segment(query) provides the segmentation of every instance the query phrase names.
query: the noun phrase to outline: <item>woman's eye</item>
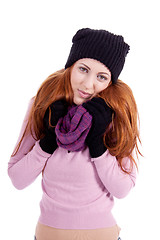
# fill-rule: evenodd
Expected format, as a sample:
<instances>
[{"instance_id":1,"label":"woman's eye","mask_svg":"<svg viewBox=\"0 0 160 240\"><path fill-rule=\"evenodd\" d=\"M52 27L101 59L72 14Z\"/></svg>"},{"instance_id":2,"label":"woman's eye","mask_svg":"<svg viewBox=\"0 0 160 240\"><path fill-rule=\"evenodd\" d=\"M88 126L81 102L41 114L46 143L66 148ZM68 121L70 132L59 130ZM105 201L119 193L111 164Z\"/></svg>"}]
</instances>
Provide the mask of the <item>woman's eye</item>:
<instances>
[{"instance_id":1,"label":"woman's eye","mask_svg":"<svg viewBox=\"0 0 160 240\"><path fill-rule=\"evenodd\" d=\"M84 72L88 72L88 70L87 69L83 67L79 67L80 71Z\"/></svg>"},{"instance_id":2,"label":"woman's eye","mask_svg":"<svg viewBox=\"0 0 160 240\"><path fill-rule=\"evenodd\" d=\"M107 78L102 75L99 75L97 76L99 80L109 80Z\"/></svg>"}]
</instances>

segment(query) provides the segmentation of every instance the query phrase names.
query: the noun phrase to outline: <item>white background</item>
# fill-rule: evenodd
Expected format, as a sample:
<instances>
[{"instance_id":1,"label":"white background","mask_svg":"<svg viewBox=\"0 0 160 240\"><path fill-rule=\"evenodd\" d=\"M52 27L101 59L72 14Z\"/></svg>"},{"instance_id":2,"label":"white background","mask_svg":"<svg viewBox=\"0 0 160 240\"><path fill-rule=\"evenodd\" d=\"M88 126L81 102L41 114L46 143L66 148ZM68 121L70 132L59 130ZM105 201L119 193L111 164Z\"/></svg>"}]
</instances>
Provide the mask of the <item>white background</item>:
<instances>
[{"instance_id":1,"label":"white background","mask_svg":"<svg viewBox=\"0 0 160 240\"><path fill-rule=\"evenodd\" d=\"M72 37L78 29L85 27L105 29L117 34L123 35L127 43L132 47L127 57L125 66L120 78L129 85L132 89L138 105L141 123L140 129L142 144L141 150L145 158L140 158L139 173L136 186L125 199L117 200L113 212L116 219L121 228L121 236L122 240L156 240L160 239L159 229L160 205L160 156L159 152L160 146L160 128L159 124L160 120L159 106L160 102L160 78L159 73L160 69L159 64L160 55L159 8L159 1L137 0L131 1L127 0L93 1L86 0L76 1L22 0L6 0L0 2L0 112L0 146L1 150L0 171L0 238L7 240L13 239L20 240L26 240L33 239L35 228L39 214L39 203L42 194L41 187L41 176L31 185L22 191L16 190L12 185L7 173L7 164L17 139L26 109L30 98L35 95L40 85L48 75L64 67L66 61L70 50Z\"/></svg>"}]
</instances>

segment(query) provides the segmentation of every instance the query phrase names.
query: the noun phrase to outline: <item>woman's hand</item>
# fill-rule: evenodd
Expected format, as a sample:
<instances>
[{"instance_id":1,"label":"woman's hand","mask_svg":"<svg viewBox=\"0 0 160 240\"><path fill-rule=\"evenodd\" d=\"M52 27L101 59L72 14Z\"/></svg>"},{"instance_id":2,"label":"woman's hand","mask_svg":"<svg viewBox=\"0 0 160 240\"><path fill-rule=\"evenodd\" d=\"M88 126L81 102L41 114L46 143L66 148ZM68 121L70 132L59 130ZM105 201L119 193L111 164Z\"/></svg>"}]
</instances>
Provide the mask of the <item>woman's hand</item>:
<instances>
[{"instance_id":1,"label":"woman's hand","mask_svg":"<svg viewBox=\"0 0 160 240\"><path fill-rule=\"evenodd\" d=\"M95 158L100 156L106 151L106 147L104 145L103 140L103 136L107 127L112 120L112 116L113 110L107 105L103 99L98 97L95 97L91 99L91 100L84 103L82 105L89 113L92 117L92 126L88 135L86 139L86 142L89 148L90 154L92 158Z\"/></svg>"},{"instance_id":2,"label":"woman's hand","mask_svg":"<svg viewBox=\"0 0 160 240\"><path fill-rule=\"evenodd\" d=\"M44 118L44 122L45 134L44 138L41 139L39 143L42 150L46 152L51 154L55 151L58 146L57 144L55 131L55 127L57 123L60 118L66 115L68 109L68 105L66 101L64 100L58 100L56 101L50 105L50 106L46 111ZM50 119L49 117L50 115Z\"/></svg>"}]
</instances>

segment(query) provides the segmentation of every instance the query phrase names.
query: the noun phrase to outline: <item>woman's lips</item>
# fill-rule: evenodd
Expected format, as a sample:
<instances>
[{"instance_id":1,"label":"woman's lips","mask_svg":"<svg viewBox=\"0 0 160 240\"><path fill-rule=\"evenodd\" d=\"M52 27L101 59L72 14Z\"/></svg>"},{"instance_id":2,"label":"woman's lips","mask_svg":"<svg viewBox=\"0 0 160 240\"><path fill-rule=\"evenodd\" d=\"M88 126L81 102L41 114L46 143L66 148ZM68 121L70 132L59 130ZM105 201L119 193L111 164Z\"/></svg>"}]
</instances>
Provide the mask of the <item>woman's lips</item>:
<instances>
[{"instance_id":1,"label":"woman's lips","mask_svg":"<svg viewBox=\"0 0 160 240\"><path fill-rule=\"evenodd\" d=\"M91 97L92 94L90 94L78 89L79 95L83 98L87 99Z\"/></svg>"}]
</instances>

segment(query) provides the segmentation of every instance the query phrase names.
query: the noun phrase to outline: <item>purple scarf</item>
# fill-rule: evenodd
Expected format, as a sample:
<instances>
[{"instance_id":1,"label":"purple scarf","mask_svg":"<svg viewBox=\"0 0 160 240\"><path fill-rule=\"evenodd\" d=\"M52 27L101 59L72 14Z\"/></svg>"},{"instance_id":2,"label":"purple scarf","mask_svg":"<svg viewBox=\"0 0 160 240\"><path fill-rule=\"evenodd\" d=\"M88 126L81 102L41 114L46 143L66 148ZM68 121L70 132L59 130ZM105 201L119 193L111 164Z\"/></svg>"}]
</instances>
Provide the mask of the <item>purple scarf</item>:
<instances>
[{"instance_id":1,"label":"purple scarf","mask_svg":"<svg viewBox=\"0 0 160 240\"><path fill-rule=\"evenodd\" d=\"M91 127L92 117L82 105L77 106L73 105L75 106L69 107L68 113L62 118L60 118L56 126L55 131L55 132L57 136L57 142L58 146L62 147L70 151L79 151L84 149L86 145L85 144L85 140L89 131Z\"/></svg>"}]
</instances>

